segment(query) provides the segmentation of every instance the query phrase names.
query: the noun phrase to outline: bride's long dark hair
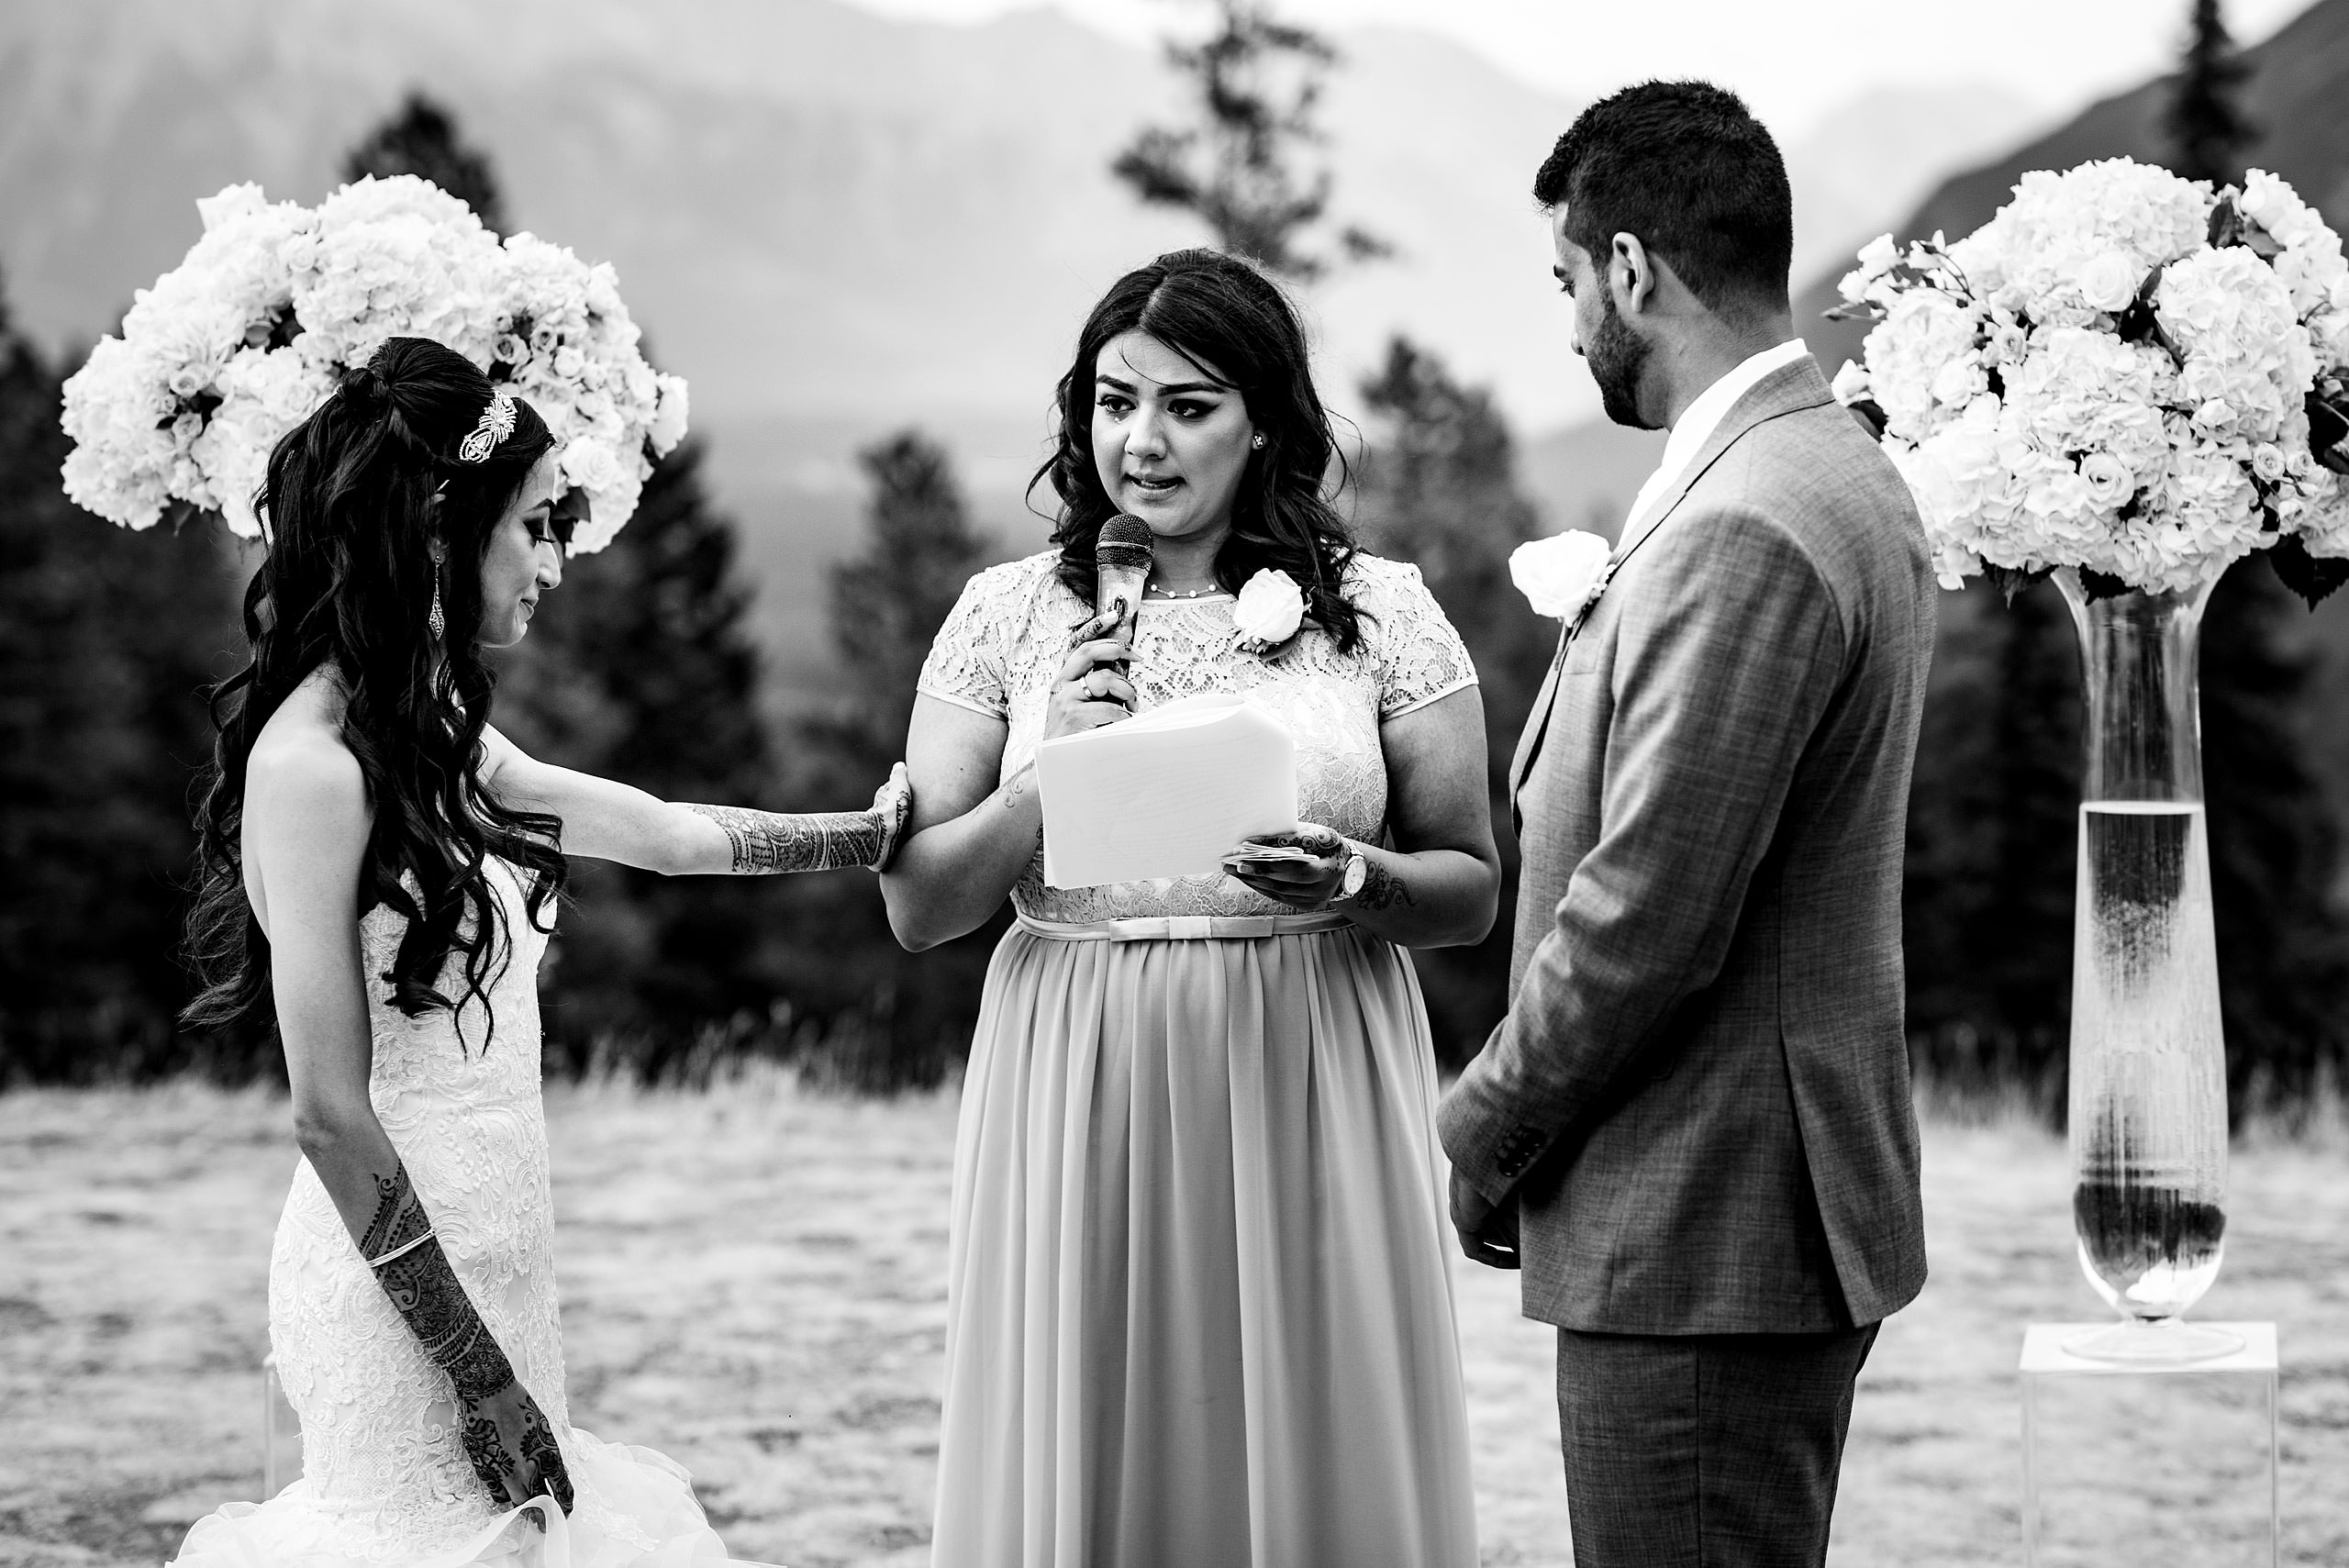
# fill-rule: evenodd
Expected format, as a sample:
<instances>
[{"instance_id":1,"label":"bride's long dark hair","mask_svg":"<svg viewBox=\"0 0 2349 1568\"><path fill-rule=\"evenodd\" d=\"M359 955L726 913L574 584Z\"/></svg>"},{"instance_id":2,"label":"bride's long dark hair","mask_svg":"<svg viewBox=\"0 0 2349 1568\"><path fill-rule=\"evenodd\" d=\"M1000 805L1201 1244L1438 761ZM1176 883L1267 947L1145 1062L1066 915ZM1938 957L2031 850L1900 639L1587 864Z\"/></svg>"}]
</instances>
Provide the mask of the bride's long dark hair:
<instances>
[{"instance_id":1,"label":"bride's long dark hair","mask_svg":"<svg viewBox=\"0 0 2349 1568\"><path fill-rule=\"evenodd\" d=\"M243 599L250 663L208 694L218 739L198 813L198 882L187 947L201 989L183 1018L193 1028L266 1029L273 1022L270 945L246 899L239 850L249 759L260 729L302 681L325 666L345 699L340 736L361 767L373 816L353 919L382 905L406 917L408 925L387 975L394 1002L409 1017L462 1004L435 987L450 953L463 953L464 995L484 995L507 934L486 875L489 858L504 858L523 873L530 921L538 925L565 880L558 818L508 810L481 785L478 749L490 712L495 676L480 657L481 560L493 532L553 438L526 401L514 400L515 426L480 462L456 456L493 399L490 380L461 354L425 339L394 338L273 449L257 504L268 550ZM437 581L447 632L437 639L428 627Z\"/></svg>"},{"instance_id":2,"label":"bride's long dark hair","mask_svg":"<svg viewBox=\"0 0 2349 1568\"><path fill-rule=\"evenodd\" d=\"M1060 550L1059 577L1082 601L1091 602L1095 584L1094 549L1100 525L1117 512L1095 468L1091 432L1097 359L1105 346L1129 331L1145 332L1236 386L1264 447L1252 453L1234 502L1231 531L1218 552L1214 573L1220 586L1235 593L1260 568L1282 570L1301 587L1308 615L1349 652L1360 636L1360 615L1344 588L1345 571L1356 550L1347 525L1328 498L1328 478L1343 462L1310 375L1308 342L1296 313L1275 284L1246 262L1214 250L1171 252L1121 277L1097 303L1080 333L1074 361L1057 386L1057 449L1030 484L1049 479L1063 502L1051 541Z\"/></svg>"}]
</instances>

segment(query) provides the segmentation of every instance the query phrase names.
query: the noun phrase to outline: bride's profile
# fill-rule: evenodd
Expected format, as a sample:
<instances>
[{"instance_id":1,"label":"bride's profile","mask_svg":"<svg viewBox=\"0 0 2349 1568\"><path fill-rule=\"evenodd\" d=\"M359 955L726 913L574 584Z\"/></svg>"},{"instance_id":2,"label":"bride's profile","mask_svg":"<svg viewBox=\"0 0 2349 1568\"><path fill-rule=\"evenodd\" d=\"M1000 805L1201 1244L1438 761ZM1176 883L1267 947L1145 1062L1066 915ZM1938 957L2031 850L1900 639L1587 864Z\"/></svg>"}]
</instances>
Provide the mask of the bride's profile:
<instances>
[{"instance_id":1,"label":"bride's profile","mask_svg":"<svg viewBox=\"0 0 2349 1568\"><path fill-rule=\"evenodd\" d=\"M547 1567L725 1561L682 1468L654 1450L604 1441L569 1424L557 1307L535 978L571 853L673 873L780 872L886 862L907 809L900 773L864 812L801 817L662 801L633 788L537 762L489 728L493 680L481 651L521 639L541 595L558 584L570 529L552 435L537 413L454 351L421 339L392 339L272 451L258 507L269 547L244 600L251 662L214 695L218 750L199 817L203 863L190 947L204 984L191 1024L278 1028L284 1043L300 1162L274 1240L268 1289L272 1347L304 1439L304 1477L266 1503L232 1503L195 1524L176 1560L186 1568L456 1565L505 1556L529 1540Z\"/></svg>"}]
</instances>

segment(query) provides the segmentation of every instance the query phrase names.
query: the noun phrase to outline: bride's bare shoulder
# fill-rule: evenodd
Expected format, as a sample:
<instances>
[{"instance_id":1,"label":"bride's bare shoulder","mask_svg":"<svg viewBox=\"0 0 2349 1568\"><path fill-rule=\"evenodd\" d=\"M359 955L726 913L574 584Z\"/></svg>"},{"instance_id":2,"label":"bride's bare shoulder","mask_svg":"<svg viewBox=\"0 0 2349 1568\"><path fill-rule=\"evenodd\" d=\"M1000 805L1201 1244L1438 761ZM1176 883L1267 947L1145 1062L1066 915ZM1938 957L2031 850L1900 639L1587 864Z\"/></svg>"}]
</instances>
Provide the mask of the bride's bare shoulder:
<instances>
[{"instance_id":1,"label":"bride's bare shoulder","mask_svg":"<svg viewBox=\"0 0 2349 1568\"><path fill-rule=\"evenodd\" d=\"M270 716L256 737L246 765L246 814L248 820L283 809L337 817L354 814L363 823L366 814L365 784L361 766L341 734L344 698L331 673L321 668L306 678Z\"/></svg>"}]
</instances>

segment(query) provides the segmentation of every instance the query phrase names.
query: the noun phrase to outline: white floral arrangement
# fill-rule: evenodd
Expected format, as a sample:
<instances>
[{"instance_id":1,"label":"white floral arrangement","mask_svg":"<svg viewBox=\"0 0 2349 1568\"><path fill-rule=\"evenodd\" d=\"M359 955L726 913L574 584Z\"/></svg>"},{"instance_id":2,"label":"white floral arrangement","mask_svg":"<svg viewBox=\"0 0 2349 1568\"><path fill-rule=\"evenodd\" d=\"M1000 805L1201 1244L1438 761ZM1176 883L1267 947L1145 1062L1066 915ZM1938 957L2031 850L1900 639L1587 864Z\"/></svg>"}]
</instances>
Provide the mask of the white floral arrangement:
<instances>
[{"instance_id":1,"label":"white floral arrangement","mask_svg":"<svg viewBox=\"0 0 2349 1568\"><path fill-rule=\"evenodd\" d=\"M2061 566L2078 569L2092 593L2182 591L2211 580L2235 560L2265 548L2282 578L2312 604L2349 574L2349 272L2339 239L2282 179L2254 170L2239 193L2120 158L2023 176L2010 203L1970 237L1897 247L1889 235L1871 242L1842 282L1842 315L1873 319L1862 365L1847 363L1835 380L1836 397L1868 418L1916 497L1944 587L1984 573L2009 587Z\"/></svg>"},{"instance_id":2,"label":"white floral arrangement","mask_svg":"<svg viewBox=\"0 0 2349 1568\"><path fill-rule=\"evenodd\" d=\"M258 184L236 184L197 203L205 231L180 265L138 294L118 337L106 337L65 387L64 430L74 444L62 471L67 495L87 509L132 529L150 528L166 514L217 513L243 538L262 533L252 504L273 447L392 336L427 337L461 352L540 412L555 438L564 493L588 503L570 544L573 555L600 550L631 516L653 462L683 439L689 408L685 381L651 370L609 264L587 265L567 250L523 233L499 242L463 203L416 175L347 183L315 208L267 201Z\"/></svg>"}]
</instances>

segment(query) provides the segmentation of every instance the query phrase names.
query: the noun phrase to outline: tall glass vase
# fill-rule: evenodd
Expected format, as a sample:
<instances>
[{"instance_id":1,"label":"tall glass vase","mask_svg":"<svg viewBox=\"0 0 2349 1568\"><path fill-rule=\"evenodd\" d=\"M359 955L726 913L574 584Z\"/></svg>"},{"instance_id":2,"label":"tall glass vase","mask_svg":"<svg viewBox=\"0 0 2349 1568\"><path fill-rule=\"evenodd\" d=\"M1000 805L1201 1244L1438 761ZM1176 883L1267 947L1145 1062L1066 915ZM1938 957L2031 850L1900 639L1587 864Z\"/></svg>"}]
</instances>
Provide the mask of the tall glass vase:
<instances>
[{"instance_id":1,"label":"tall glass vase","mask_svg":"<svg viewBox=\"0 0 2349 1568\"><path fill-rule=\"evenodd\" d=\"M2234 1336L2179 1320L2216 1278L2222 1252L2229 1122L2199 739L2197 663L2199 624L2212 584L2180 593L2125 593L2091 601L2075 571L2055 573L2079 637L2083 660L2085 762L2078 844L2069 1099L2069 1135L2078 1256L2092 1285L2122 1320L2073 1338L2066 1349L2097 1359L2156 1362L2202 1360L2241 1348Z\"/></svg>"}]
</instances>

